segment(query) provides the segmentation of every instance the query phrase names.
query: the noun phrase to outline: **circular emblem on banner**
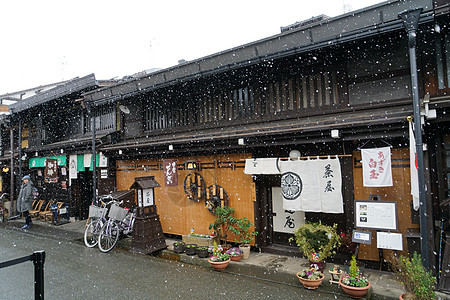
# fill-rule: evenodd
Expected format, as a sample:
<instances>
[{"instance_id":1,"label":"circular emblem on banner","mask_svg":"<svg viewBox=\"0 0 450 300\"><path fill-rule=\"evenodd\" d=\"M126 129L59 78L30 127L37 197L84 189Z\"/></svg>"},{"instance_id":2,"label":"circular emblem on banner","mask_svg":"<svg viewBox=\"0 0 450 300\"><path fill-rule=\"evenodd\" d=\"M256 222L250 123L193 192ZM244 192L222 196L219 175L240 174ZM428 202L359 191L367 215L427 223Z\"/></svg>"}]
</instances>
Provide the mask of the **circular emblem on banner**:
<instances>
[{"instance_id":1,"label":"circular emblem on banner","mask_svg":"<svg viewBox=\"0 0 450 300\"><path fill-rule=\"evenodd\" d=\"M281 185L282 193L283 197L287 200L294 200L299 197L302 190L302 183L301 179L298 175L298 174L291 172L287 172L282 174L281 181Z\"/></svg>"}]
</instances>

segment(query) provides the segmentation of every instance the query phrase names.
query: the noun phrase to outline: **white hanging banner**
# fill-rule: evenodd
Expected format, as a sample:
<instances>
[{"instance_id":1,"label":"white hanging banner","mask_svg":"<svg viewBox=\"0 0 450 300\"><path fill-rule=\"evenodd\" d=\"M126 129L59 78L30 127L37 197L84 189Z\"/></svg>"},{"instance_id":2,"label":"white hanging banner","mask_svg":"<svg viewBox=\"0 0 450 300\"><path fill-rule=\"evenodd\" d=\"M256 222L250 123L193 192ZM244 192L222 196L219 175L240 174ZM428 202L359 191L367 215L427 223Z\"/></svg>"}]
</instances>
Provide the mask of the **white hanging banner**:
<instances>
[{"instance_id":1,"label":"white hanging banner","mask_svg":"<svg viewBox=\"0 0 450 300\"><path fill-rule=\"evenodd\" d=\"M70 155L69 158L69 185L71 185L71 180L73 179L77 179L77 155Z\"/></svg>"},{"instance_id":2,"label":"white hanging banner","mask_svg":"<svg viewBox=\"0 0 450 300\"><path fill-rule=\"evenodd\" d=\"M417 163L416 146L414 133L412 128L413 124L412 122L409 122L409 136L410 142L410 172L411 180L410 178L411 184L411 194L413 197L413 207L416 211L420 208L419 195L418 174Z\"/></svg>"},{"instance_id":3,"label":"white hanging banner","mask_svg":"<svg viewBox=\"0 0 450 300\"><path fill-rule=\"evenodd\" d=\"M393 186L392 174L391 161L391 154L390 147L384 147L380 148L361 149L362 159L363 181L363 186L368 187L386 187Z\"/></svg>"},{"instance_id":4,"label":"white hanging banner","mask_svg":"<svg viewBox=\"0 0 450 300\"><path fill-rule=\"evenodd\" d=\"M321 211L329 213L343 213L343 197L341 191L342 183L341 168L339 159L329 159L323 160L318 160L319 168L319 177L320 183L319 187L322 194L321 199Z\"/></svg>"},{"instance_id":5,"label":"white hanging banner","mask_svg":"<svg viewBox=\"0 0 450 300\"><path fill-rule=\"evenodd\" d=\"M277 166L277 162L278 158L255 158L251 159L246 159L245 167L244 172L246 174L280 174L280 171Z\"/></svg>"},{"instance_id":6,"label":"white hanging banner","mask_svg":"<svg viewBox=\"0 0 450 300\"><path fill-rule=\"evenodd\" d=\"M103 155L104 154L100 152L99 157L99 162L98 166L101 167L107 167L107 157Z\"/></svg>"},{"instance_id":7,"label":"white hanging banner","mask_svg":"<svg viewBox=\"0 0 450 300\"><path fill-rule=\"evenodd\" d=\"M92 154L84 154L84 167L86 168L90 168L92 159Z\"/></svg>"},{"instance_id":8,"label":"white hanging banner","mask_svg":"<svg viewBox=\"0 0 450 300\"><path fill-rule=\"evenodd\" d=\"M300 211L334 213L343 213L343 200L341 192L342 181L341 176L340 164L338 159L317 159L313 160L280 161L280 167L282 175L281 182L283 201L283 209L295 211Z\"/></svg>"}]
</instances>

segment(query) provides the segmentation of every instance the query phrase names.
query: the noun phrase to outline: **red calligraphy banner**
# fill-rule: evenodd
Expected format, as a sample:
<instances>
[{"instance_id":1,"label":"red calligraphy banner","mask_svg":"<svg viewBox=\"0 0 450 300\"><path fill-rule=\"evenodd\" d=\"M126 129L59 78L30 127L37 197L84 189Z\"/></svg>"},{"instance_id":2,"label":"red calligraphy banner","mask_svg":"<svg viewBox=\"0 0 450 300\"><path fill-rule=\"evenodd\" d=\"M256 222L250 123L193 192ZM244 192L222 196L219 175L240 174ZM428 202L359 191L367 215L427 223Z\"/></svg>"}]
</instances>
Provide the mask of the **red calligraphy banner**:
<instances>
[{"instance_id":1,"label":"red calligraphy banner","mask_svg":"<svg viewBox=\"0 0 450 300\"><path fill-rule=\"evenodd\" d=\"M361 149L362 158L363 176L363 186L368 187L387 187L393 185L391 165L391 154L390 147L381 147L383 148Z\"/></svg>"},{"instance_id":2,"label":"red calligraphy banner","mask_svg":"<svg viewBox=\"0 0 450 300\"><path fill-rule=\"evenodd\" d=\"M178 186L177 164L177 160L163 160L165 186Z\"/></svg>"}]
</instances>

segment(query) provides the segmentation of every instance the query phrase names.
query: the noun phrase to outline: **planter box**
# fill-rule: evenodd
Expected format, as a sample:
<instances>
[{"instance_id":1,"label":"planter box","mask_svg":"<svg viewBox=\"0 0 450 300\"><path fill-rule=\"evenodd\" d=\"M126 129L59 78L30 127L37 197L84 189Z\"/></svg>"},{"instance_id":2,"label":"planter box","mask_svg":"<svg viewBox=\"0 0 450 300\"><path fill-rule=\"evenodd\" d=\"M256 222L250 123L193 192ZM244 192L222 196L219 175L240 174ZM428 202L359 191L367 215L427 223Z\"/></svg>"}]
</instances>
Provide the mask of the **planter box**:
<instances>
[{"instance_id":1,"label":"planter box","mask_svg":"<svg viewBox=\"0 0 450 300\"><path fill-rule=\"evenodd\" d=\"M197 246L213 246L213 238L205 238L197 237L189 235L183 235L182 237L182 241L187 244L197 244ZM217 238L215 238L217 243L219 244Z\"/></svg>"}]
</instances>

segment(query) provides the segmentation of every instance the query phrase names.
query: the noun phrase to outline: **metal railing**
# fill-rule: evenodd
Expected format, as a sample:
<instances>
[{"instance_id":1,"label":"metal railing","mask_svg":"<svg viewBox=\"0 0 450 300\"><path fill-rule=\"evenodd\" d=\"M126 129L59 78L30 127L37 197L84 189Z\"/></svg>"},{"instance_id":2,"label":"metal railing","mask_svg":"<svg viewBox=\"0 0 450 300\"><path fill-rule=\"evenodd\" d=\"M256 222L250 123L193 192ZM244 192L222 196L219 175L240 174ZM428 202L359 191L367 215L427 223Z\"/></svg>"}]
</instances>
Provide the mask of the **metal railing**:
<instances>
[{"instance_id":1,"label":"metal railing","mask_svg":"<svg viewBox=\"0 0 450 300\"><path fill-rule=\"evenodd\" d=\"M36 251L31 255L20 258L15 259L0 263L0 269L29 261L33 261L34 266L35 284L35 300L44 300L44 269L45 255L45 251L41 250L42 251Z\"/></svg>"}]
</instances>

